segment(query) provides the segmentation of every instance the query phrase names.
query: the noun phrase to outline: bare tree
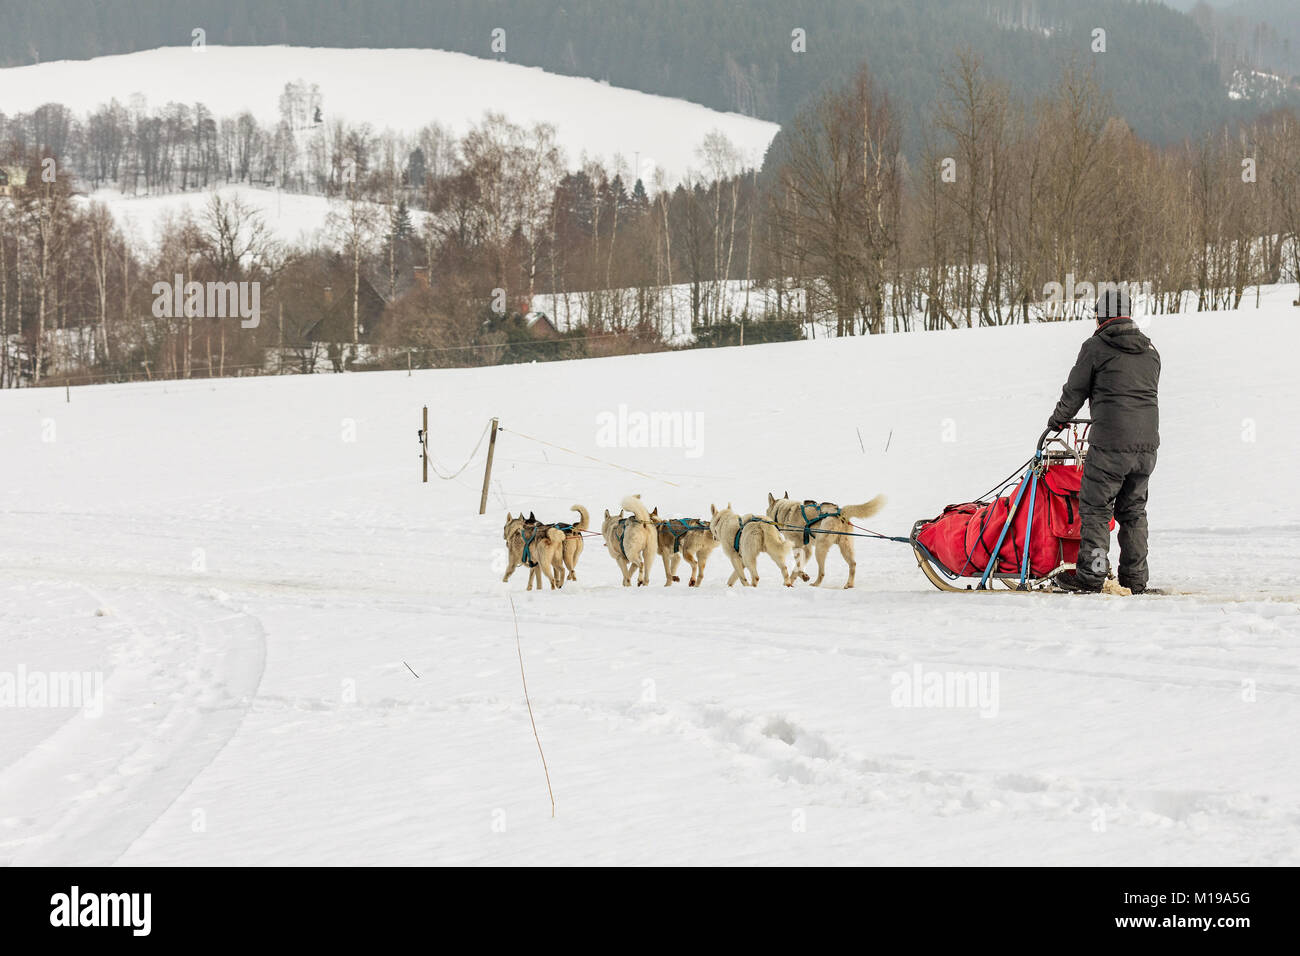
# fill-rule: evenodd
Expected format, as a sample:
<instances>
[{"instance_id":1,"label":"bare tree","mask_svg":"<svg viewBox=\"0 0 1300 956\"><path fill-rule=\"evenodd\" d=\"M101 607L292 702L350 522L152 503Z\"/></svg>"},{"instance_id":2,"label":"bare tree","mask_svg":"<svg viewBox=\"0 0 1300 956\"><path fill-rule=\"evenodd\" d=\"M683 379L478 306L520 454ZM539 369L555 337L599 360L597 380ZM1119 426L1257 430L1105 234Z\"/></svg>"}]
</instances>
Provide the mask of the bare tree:
<instances>
[{"instance_id":1,"label":"bare tree","mask_svg":"<svg viewBox=\"0 0 1300 956\"><path fill-rule=\"evenodd\" d=\"M780 204L780 241L796 244L808 266L822 278L812 286L817 298L824 296L835 315L837 335L854 334L859 316L867 332L883 330L885 263L897 242L895 205L900 201L899 150L900 128L886 95L877 88L864 66L846 88L826 94L810 109L796 117L786 144L779 180L790 201Z\"/></svg>"},{"instance_id":2,"label":"bare tree","mask_svg":"<svg viewBox=\"0 0 1300 956\"><path fill-rule=\"evenodd\" d=\"M372 253L382 222L382 216L379 209L362 195L355 182L347 183L347 190L343 199L336 202L326 218L326 230L330 237L341 246L351 265L352 273L352 341L354 345L360 341L360 283L363 261Z\"/></svg>"}]
</instances>

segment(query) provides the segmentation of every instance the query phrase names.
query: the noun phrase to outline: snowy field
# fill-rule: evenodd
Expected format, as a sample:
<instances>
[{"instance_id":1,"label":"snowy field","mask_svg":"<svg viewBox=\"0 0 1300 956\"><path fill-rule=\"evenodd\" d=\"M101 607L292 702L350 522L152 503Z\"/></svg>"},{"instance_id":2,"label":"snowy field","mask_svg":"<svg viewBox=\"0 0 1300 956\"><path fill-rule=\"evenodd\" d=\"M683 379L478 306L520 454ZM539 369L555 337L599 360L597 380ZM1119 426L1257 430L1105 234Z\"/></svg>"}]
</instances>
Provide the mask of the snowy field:
<instances>
[{"instance_id":1,"label":"snowy field","mask_svg":"<svg viewBox=\"0 0 1300 956\"><path fill-rule=\"evenodd\" d=\"M332 209L344 205L322 196L300 194L244 185L226 185L215 189L151 196L127 196L114 189L99 189L90 194L88 199L106 204L123 233L155 249L165 226L188 212L197 222L204 222L205 211L214 193L228 203L238 199L247 208L253 210L274 237L281 242L307 247L328 240L328 217ZM420 210L409 210L412 222L417 229L423 226L427 214ZM386 218L388 207L376 206Z\"/></svg>"},{"instance_id":2,"label":"snowy field","mask_svg":"<svg viewBox=\"0 0 1300 956\"><path fill-rule=\"evenodd\" d=\"M523 126L545 121L554 125L570 166L576 169L585 157L612 163L618 155L629 168L636 164L649 185L657 167L672 184L690 168L703 167L696 150L710 131L721 130L749 162L757 166L778 128L777 124L714 110L688 101L642 93L588 79L554 74L535 68L439 50L379 50L288 47L226 47L210 45L201 53L189 47L170 47L131 54L0 69L0 108L9 113L33 110L46 102L62 103L80 116L115 98L123 104L158 108L170 101L204 105L220 119L248 110L264 125L279 122L279 98L286 83L302 80L320 86L325 121L340 119L410 134L437 120L459 134L492 110ZM143 99L141 91L166 91Z\"/></svg>"},{"instance_id":3,"label":"snowy field","mask_svg":"<svg viewBox=\"0 0 1300 956\"><path fill-rule=\"evenodd\" d=\"M561 521L574 501L600 515L634 491L666 513L707 515L710 503L762 511L768 490L846 503L891 496L871 527L892 534L984 491L1029 455L1088 326L1075 324L874 337L475 370L134 384L0 393L0 685L85 673L103 694L7 709L0 718L0 862L22 864L353 863L1300 864L1300 769L1297 765L1300 511L1295 492L1298 323L1291 288L1270 292L1264 311L1161 317L1147 324L1164 357L1163 443L1151 499L1153 584L1191 594L1136 597L939 594L924 581L905 545L859 540L856 590L835 555L824 588L782 588L768 565L758 589L725 588L725 560L715 552L702 589L666 588L658 565L649 588L622 589L615 564L594 538L564 590L525 593L523 572L501 584L503 512L524 508ZM428 403L435 456L444 469L461 465L493 414L503 422L488 515L477 517L482 452L459 479L420 484L416 429ZM624 405L633 412L683 412L700 430L676 448L606 447L597 420ZM981 706L896 706L919 674L975 674L989 693ZM555 793L555 819L525 703L508 598L513 596L531 700ZM524 434L658 477L652 481L525 440Z\"/></svg>"}]
</instances>

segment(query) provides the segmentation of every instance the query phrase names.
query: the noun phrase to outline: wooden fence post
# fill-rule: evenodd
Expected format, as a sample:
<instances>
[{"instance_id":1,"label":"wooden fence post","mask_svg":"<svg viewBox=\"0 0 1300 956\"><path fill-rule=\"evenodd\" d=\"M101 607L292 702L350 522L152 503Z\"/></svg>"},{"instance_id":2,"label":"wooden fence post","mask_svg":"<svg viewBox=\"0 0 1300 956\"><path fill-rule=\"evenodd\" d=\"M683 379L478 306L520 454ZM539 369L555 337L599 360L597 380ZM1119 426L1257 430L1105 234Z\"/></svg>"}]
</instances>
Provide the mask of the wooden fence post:
<instances>
[{"instance_id":1,"label":"wooden fence post","mask_svg":"<svg viewBox=\"0 0 1300 956\"><path fill-rule=\"evenodd\" d=\"M490 479L498 427L498 419L494 417L491 422L491 433L489 439L489 446L487 454L484 478L480 502L479 515L485 514Z\"/></svg>"},{"instance_id":2,"label":"wooden fence post","mask_svg":"<svg viewBox=\"0 0 1300 956\"><path fill-rule=\"evenodd\" d=\"M427 405L423 407L423 426L420 435L422 448L423 470L423 482L428 483L428 408Z\"/></svg>"}]
</instances>

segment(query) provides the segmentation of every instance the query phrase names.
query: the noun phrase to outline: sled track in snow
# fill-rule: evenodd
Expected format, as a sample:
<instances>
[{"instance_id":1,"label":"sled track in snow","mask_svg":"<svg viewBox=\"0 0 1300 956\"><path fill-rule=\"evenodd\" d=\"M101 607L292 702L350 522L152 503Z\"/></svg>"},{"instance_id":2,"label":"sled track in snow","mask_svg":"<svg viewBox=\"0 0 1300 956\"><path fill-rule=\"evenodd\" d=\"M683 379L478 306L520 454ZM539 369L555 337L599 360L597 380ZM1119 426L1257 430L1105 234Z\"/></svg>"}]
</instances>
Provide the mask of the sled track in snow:
<instances>
[{"instance_id":1,"label":"sled track in snow","mask_svg":"<svg viewBox=\"0 0 1300 956\"><path fill-rule=\"evenodd\" d=\"M110 865L120 858L184 793L234 736L261 682L265 658L265 637L257 619L228 605L223 595L150 595L131 588L102 595L82 587L95 603L123 622L128 635L103 686L103 715L94 719L77 712L46 739L0 773L4 826L0 830L0 862L16 865Z\"/></svg>"}]
</instances>

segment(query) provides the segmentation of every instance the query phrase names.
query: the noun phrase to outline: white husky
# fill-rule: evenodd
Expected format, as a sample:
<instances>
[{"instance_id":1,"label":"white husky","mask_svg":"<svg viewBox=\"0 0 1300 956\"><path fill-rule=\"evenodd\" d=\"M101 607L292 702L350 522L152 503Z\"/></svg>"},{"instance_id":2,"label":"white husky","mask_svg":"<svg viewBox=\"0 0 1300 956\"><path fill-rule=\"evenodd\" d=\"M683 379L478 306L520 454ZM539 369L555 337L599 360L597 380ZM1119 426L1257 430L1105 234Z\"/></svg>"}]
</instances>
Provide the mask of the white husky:
<instances>
[{"instance_id":1,"label":"white husky","mask_svg":"<svg viewBox=\"0 0 1300 956\"><path fill-rule=\"evenodd\" d=\"M633 573L639 571L638 586L648 585L651 563L658 553L657 530L639 495L624 497L617 517L606 510L602 528L602 534L609 553L618 564L623 574L623 586L630 586ZM622 511L631 511L631 517L624 517Z\"/></svg>"},{"instance_id":2,"label":"white husky","mask_svg":"<svg viewBox=\"0 0 1300 956\"><path fill-rule=\"evenodd\" d=\"M787 563L791 550L791 545L776 528L772 519L751 514L741 517L729 505L721 511L711 504L711 531L735 569L728 581L729 588L739 579L743 585L756 586L759 580L756 563L759 553L767 553L780 569L784 585L791 586L792 582ZM749 572L750 580L746 580L745 570Z\"/></svg>"},{"instance_id":3,"label":"white husky","mask_svg":"<svg viewBox=\"0 0 1300 956\"><path fill-rule=\"evenodd\" d=\"M769 492L767 515L774 520L795 549L795 566L793 574L808 582L809 576L803 569L815 550L819 573L812 586L819 586L824 578L826 558L831 547L836 545L850 568L845 589L854 587L856 564L853 542L854 526L849 519L866 519L878 513L884 506L886 499L884 495L879 495L865 503L841 507L829 502L819 503L809 500L800 502L790 499L787 491L786 497L778 499Z\"/></svg>"}]
</instances>

